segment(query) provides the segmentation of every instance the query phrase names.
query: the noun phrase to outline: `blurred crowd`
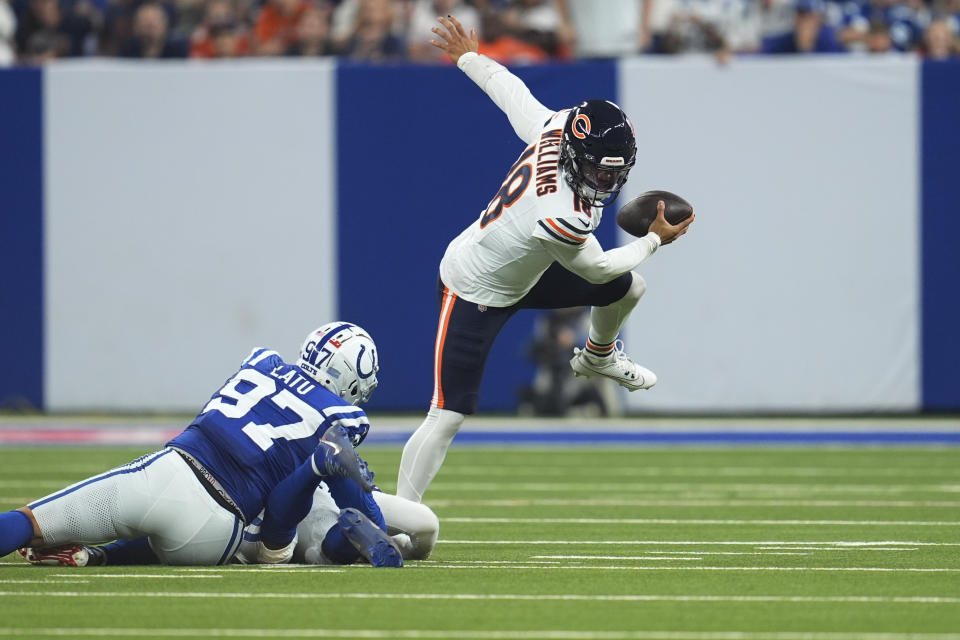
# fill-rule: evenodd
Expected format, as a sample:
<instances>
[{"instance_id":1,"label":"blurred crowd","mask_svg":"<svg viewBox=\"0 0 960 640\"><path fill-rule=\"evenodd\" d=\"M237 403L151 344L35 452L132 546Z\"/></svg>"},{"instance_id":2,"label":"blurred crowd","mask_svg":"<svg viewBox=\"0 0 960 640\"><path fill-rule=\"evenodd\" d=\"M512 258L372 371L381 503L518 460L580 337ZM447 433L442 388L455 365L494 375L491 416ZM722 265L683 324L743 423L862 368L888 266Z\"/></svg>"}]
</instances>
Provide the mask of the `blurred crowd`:
<instances>
[{"instance_id":1,"label":"blurred crowd","mask_svg":"<svg viewBox=\"0 0 960 640\"><path fill-rule=\"evenodd\" d=\"M896 54L913 53L937 60L960 56L960 0L0 0L0 66L43 63L56 58L91 56L134 58L218 58L296 56L334 56L366 62L446 63L439 51L429 44L437 16L452 14L481 37L481 51L507 64L648 54L709 53L722 60L736 54L838 53Z\"/></svg>"}]
</instances>

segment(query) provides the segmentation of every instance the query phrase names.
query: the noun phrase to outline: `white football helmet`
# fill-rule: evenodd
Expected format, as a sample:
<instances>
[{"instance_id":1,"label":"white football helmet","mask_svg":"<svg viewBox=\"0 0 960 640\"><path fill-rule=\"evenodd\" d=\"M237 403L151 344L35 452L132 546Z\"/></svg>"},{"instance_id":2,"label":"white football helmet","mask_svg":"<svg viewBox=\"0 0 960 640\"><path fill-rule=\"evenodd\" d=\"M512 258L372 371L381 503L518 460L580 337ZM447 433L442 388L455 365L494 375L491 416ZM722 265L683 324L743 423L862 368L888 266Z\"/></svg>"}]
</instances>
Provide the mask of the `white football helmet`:
<instances>
[{"instance_id":1,"label":"white football helmet","mask_svg":"<svg viewBox=\"0 0 960 640\"><path fill-rule=\"evenodd\" d=\"M371 337L359 326L346 322L333 322L322 326L310 333L304 342L296 364L313 379L333 393L355 405L368 401L378 384L377 373L379 366L376 347Z\"/></svg>"}]
</instances>

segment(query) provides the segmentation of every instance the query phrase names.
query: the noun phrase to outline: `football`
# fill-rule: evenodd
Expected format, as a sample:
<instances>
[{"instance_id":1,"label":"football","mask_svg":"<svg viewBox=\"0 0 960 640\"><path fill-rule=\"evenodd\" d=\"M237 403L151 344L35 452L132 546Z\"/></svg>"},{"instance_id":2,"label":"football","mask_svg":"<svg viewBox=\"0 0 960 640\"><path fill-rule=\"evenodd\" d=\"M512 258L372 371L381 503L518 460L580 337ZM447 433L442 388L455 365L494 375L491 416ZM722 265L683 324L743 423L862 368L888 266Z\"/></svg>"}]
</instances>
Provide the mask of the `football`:
<instances>
[{"instance_id":1,"label":"football","mask_svg":"<svg viewBox=\"0 0 960 640\"><path fill-rule=\"evenodd\" d=\"M663 200L665 205L665 218L670 224L675 225L690 217L694 211L691 204L679 196L668 191L654 190L643 193L621 207L617 215L617 224L626 232L637 237L643 237L656 217L658 201Z\"/></svg>"}]
</instances>

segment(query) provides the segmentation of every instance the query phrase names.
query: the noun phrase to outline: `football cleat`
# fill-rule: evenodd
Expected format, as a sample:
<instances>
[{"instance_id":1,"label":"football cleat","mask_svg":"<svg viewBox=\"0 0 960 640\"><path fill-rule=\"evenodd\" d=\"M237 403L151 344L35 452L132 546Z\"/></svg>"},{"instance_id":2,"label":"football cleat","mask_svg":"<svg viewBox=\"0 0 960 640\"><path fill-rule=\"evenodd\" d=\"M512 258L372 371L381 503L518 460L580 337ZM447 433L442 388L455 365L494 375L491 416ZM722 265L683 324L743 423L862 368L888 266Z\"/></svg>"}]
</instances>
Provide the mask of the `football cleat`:
<instances>
[{"instance_id":1,"label":"football cleat","mask_svg":"<svg viewBox=\"0 0 960 640\"><path fill-rule=\"evenodd\" d=\"M335 426L328 428L322 437L319 445L312 457L313 470L319 476L347 477L358 483L364 491L371 492L374 488L373 475L368 466L357 454L346 431L340 427Z\"/></svg>"},{"instance_id":2,"label":"football cleat","mask_svg":"<svg viewBox=\"0 0 960 640\"><path fill-rule=\"evenodd\" d=\"M60 547L38 548L22 548L18 549L19 554L29 563L35 565L81 567L87 566L90 561L91 555L89 549L82 545L66 545Z\"/></svg>"},{"instance_id":3,"label":"football cleat","mask_svg":"<svg viewBox=\"0 0 960 640\"><path fill-rule=\"evenodd\" d=\"M613 353L605 357L599 357L593 356L583 349L574 348L574 357L569 361L575 376L592 377L600 376L609 378L631 391L639 389L647 389L655 385L658 377L651 371L634 362L631 358L624 353L622 342L617 340Z\"/></svg>"},{"instance_id":4,"label":"football cleat","mask_svg":"<svg viewBox=\"0 0 960 640\"><path fill-rule=\"evenodd\" d=\"M338 521L346 537L366 560L375 567L403 567L402 555L394 540L389 536L360 511L348 507L341 512Z\"/></svg>"}]
</instances>

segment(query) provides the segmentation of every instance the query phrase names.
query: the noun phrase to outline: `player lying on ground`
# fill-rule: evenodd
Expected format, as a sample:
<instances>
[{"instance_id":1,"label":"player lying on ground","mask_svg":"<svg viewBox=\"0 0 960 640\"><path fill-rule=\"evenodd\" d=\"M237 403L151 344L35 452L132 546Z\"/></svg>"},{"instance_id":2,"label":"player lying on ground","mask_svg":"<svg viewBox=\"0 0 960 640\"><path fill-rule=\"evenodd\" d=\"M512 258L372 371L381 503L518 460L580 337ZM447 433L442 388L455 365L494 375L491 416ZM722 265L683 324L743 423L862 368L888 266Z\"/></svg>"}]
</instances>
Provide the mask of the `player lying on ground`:
<instances>
[{"instance_id":1,"label":"player lying on ground","mask_svg":"<svg viewBox=\"0 0 960 640\"><path fill-rule=\"evenodd\" d=\"M299 523L293 544L265 543L262 534L263 513L245 528L241 545L233 561L244 564L277 564L291 561L302 564L324 565L352 563L362 556L376 566L384 566L380 561L386 548L382 544L360 545L358 550L352 543L365 534L347 534L363 517L376 518L375 514L356 508L341 509L339 504L365 504L365 499L354 481L342 478L327 478L316 488L308 515L301 520L298 513L286 513L286 520ZM374 490L370 495L376 503L385 521L387 531L402 554L403 560L422 560L430 556L437 538L440 522L427 506ZM28 548L20 550L23 557L32 564L80 567L127 564L150 564L150 558L141 555L142 543L138 540L126 540L102 546L70 545L38 549Z\"/></svg>"},{"instance_id":2,"label":"player lying on ground","mask_svg":"<svg viewBox=\"0 0 960 640\"><path fill-rule=\"evenodd\" d=\"M647 235L623 246L605 252L593 235L604 209L616 199L637 157L633 125L619 106L606 100L589 99L568 110L552 111L536 100L522 81L497 62L479 54L476 33L466 34L457 19L439 18L443 28L433 28L439 39L432 41L505 112L514 130L527 146L480 217L449 244L440 265L439 294L441 311L435 350L434 393L427 417L403 448L397 495L418 502L443 463L447 449L467 414L475 412L484 365L493 342L504 324L518 309L550 309L592 306L589 333L584 349L575 348L570 364L577 376L606 376L630 390L651 388L658 378L626 356L618 339L622 325L647 288L643 278L631 272L659 248L686 233L694 217L674 226L665 221L662 206Z\"/></svg>"},{"instance_id":3,"label":"player lying on ground","mask_svg":"<svg viewBox=\"0 0 960 640\"><path fill-rule=\"evenodd\" d=\"M163 448L123 466L75 484L16 510L0 514L0 557L22 547L50 547L73 543L93 544L114 540L135 540L126 547L141 560L180 565L214 565L229 562L241 545L243 528L264 510L262 529L279 533L264 546L266 552L291 542L280 538L289 533L291 512L307 513L302 496L311 497L322 479L346 478L366 493L373 489L372 474L354 450L369 430L369 420L357 404L367 401L377 385L378 359L375 344L366 332L351 323L330 323L307 335L296 364L288 364L274 351L256 348L236 372L213 396L190 426ZM398 549L383 531L364 517L342 538L352 546L373 545L385 564L402 565ZM382 525L382 516L373 499L364 499L360 505Z\"/></svg>"}]
</instances>

